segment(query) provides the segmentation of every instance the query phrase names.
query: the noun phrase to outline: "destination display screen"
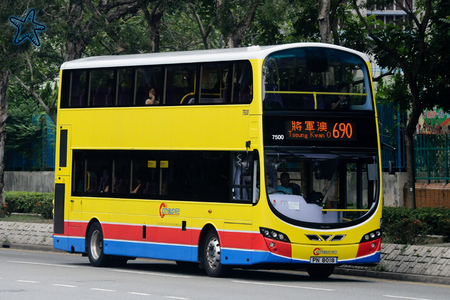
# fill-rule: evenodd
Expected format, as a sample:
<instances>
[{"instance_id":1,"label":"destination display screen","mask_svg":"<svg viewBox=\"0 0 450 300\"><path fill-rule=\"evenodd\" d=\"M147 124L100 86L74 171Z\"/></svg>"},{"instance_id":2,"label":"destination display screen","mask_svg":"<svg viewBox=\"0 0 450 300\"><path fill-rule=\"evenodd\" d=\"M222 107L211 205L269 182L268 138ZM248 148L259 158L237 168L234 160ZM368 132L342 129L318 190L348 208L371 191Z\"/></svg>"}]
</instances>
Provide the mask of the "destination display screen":
<instances>
[{"instance_id":1,"label":"destination display screen","mask_svg":"<svg viewBox=\"0 0 450 300\"><path fill-rule=\"evenodd\" d=\"M298 140L344 140L348 141L355 140L357 132L356 123L337 121L325 121L323 120L319 121L312 119L296 120L291 120L285 121L285 136L287 139Z\"/></svg>"},{"instance_id":2,"label":"destination display screen","mask_svg":"<svg viewBox=\"0 0 450 300\"><path fill-rule=\"evenodd\" d=\"M265 146L312 146L376 148L378 139L377 137L376 120L373 112L363 112L359 111L358 114L336 115L338 114L302 114L292 115L280 114L270 114L266 113L263 117L264 142Z\"/></svg>"}]
</instances>

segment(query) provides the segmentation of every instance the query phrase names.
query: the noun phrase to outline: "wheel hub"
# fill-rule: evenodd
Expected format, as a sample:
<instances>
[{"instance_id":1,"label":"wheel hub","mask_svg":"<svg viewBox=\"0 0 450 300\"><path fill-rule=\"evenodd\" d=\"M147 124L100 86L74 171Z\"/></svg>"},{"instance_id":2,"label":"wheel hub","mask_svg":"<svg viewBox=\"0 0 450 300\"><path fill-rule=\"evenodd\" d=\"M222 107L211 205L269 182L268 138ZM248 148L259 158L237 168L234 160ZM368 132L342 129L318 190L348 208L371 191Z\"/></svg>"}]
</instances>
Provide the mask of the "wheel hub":
<instances>
[{"instance_id":1,"label":"wheel hub","mask_svg":"<svg viewBox=\"0 0 450 300\"><path fill-rule=\"evenodd\" d=\"M210 238L207 248L206 252L207 250L206 256L208 264L209 265L211 269L213 269L217 268L220 264L220 247L219 240L216 238L212 238L211 240Z\"/></svg>"}]
</instances>

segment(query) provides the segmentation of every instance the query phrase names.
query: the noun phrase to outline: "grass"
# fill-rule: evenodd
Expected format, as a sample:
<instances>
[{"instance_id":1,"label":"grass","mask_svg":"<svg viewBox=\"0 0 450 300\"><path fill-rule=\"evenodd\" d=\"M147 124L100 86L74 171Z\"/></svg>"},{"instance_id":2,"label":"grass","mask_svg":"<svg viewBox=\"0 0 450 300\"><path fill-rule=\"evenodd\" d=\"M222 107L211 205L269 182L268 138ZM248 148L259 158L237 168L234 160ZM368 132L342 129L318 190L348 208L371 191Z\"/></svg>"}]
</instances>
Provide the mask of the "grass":
<instances>
[{"instance_id":1,"label":"grass","mask_svg":"<svg viewBox=\"0 0 450 300\"><path fill-rule=\"evenodd\" d=\"M7 216L0 218L0 221L15 222L36 223L52 224L54 220L50 219L45 219L39 215L27 214L16 214L14 213L10 215L12 216Z\"/></svg>"}]
</instances>

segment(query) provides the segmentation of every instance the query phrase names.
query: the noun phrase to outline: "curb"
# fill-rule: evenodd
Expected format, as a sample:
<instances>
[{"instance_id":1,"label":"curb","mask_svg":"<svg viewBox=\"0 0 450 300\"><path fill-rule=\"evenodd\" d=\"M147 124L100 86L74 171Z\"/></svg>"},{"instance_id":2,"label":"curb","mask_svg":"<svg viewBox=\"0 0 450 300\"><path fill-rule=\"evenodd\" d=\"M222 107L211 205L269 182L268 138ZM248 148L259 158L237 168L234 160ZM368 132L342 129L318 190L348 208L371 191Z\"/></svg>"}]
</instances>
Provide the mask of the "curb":
<instances>
[{"instance_id":1,"label":"curb","mask_svg":"<svg viewBox=\"0 0 450 300\"><path fill-rule=\"evenodd\" d=\"M443 285L450 285L450 277L443 277L424 275L407 274L403 273L387 272L380 272L367 270L349 269L342 267L337 267L333 274L346 275L350 276L365 277L381 279L393 280L400 281L408 281L416 283L440 284Z\"/></svg>"},{"instance_id":2,"label":"curb","mask_svg":"<svg viewBox=\"0 0 450 300\"><path fill-rule=\"evenodd\" d=\"M61 250L56 249L51 246L43 245L25 244L11 243L7 243L10 244L6 246L4 242L1 248L3 249L22 250L38 251L47 252L51 252L68 253L68 252Z\"/></svg>"}]
</instances>

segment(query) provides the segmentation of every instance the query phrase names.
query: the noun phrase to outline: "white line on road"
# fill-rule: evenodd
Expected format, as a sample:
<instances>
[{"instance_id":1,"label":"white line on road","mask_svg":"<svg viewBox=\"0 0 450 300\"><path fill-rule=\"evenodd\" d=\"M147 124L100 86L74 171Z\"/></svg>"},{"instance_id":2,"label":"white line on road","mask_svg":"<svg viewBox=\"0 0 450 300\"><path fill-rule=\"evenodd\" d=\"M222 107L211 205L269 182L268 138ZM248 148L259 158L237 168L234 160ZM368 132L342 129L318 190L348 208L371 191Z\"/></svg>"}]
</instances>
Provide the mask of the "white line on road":
<instances>
[{"instance_id":1,"label":"white line on road","mask_svg":"<svg viewBox=\"0 0 450 300\"><path fill-rule=\"evenodd\" d=\"M49 266L61 267L72 268L77 268L77 266L65 265L54 264L42 263L33 262L21 261L6 261L10 263L28 264L32 265Z\"/></svg>"},{"instance_id":2,"label":"white line on road","mask_svg":"<svg viewBox=\"0 0 450 300\"><path fill-rule=\"evenodd\" d=\"M150 272L146 272L130 271L122 270L114 269L116 270L111 270L111 271L123 273L129 273L134 274L147 275L165 277L184 278L188 279L193 277L191 276L173 275L166 274L160 273Z\"/></svg>"},{"instance_id":3,"label":"white line on road","mask_svg":"<svg viewBox=\"0 0 450 300\"><path fill-rule=\"evenodd\" d=\"M128 292L128 294L136 295L147 296L151 296L151 294L146 293L132 292Z\"/></svg>"},{"instance_id":4,"label":"white line on road","mask_svg":"<svg viewBox=\"0 0 450 300\"><path fill-rule=\"evenodd\" d=\"M299 286L287 285L277 284L261 283L246 281L233 280L232 282L239 283L247 284L262 285L269 286L284 287L300 289L316 290L323 291L334 291L334 289L317 288L311 287Z\"/></svg>"},{"instance_id":5,"label":"white line on road","mask_svg":"<svg viewBox=\"0 0 450 300\"><path fill-rule=\"evenodd\" d=\"M165 296L166 298L173 299L178 299L185 300L190 298L179 297L173 296L172 296Z\"/></svg>"},{"instance_id":6,"label":"white line on road","mask_svg":"<svg viewBox=\"0 0 450 300\"><path fill-rule=\"evenodd\" d=\"M426 298L421 298L407 297L403 296L387 295L383 295L384 297L393 298L401 299L416 300L430 300Z\"/></svg>"},{"instance_id":7,"label":"white line on road","mask_svg":"<svg viewBox=\"0 0 450 300\"><path fill-rule=\"evenodd\" d=\"M107 289L97 288L92 288L90 289L96 291L111 292L116 292L116 290Z\"/></svg>"},{"instance_id":8,"label":"white line on road","mask_svg":"<svg viewBox=\"0 0 450 300\"><path fill-rule=\"evenodd\" d=\"M64 287L72 288L76 288L77 286L62 284L53 284L53 286Z\"/></svg>"},{"instance_id":9,"label":"white line on road","mask_svg":"<svg viewBox=\"0 0 450 300\"><path fill-rule=\"evenodd\" d=\"M17 280L17 282L26 283L31 283L36 284L40 282L38 281L24 280Z\"/></svg>"}]
</instances>

